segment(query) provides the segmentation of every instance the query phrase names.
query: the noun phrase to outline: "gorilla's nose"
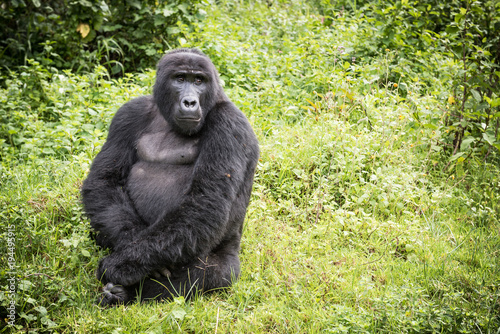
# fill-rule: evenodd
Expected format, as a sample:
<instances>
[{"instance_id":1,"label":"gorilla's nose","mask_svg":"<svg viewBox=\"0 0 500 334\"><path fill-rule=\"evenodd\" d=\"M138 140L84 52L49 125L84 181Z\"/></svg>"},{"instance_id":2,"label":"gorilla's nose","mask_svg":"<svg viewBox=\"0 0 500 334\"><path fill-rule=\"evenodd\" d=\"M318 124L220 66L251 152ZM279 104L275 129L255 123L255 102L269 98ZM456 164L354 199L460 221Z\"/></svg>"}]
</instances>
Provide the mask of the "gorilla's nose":
<instances>
[{"instance_id":1,"label":"gorilla's nose","mask_svg":"<svg viewBox=\"0 0 500 334\"><path fill-rule=\"evenodd\" d=\"M193 96L188 96L181 99L181 112L187 116L192 113L198 110L199 106L199 103L197 98Z\"/></svg>"}]
</instances>

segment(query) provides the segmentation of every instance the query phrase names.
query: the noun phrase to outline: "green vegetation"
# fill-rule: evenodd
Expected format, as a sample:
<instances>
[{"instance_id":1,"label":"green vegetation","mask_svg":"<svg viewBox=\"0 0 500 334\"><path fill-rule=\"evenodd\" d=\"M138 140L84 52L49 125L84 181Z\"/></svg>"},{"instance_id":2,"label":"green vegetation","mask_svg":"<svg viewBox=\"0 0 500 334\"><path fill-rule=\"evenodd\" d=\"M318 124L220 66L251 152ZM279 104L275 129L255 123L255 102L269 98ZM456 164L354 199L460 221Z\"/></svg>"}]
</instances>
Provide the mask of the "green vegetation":
<instances>
[{"instance_id":1,"label":"green vegetation","mask_svg":"<svg viewBox=\"0 0 500 334\"><path fill-rule=\"evenodd\" d=\"M219 70L228 96L245 112L259 137L262 152L242 241L242 276L229 291L186 301L180 298L170 302L101 309L93 304L100 287L93 273L104 252L89 237L89 224L79 203L79 188L91 162L105 140L110 119L119 106L131 98L150 93L155 74L151 70L115 77L107 65L96 60L88 73L58 70L35 59L3 75L0 96L0 196L1 238L0 257L5 265L0 268L0 331L18 333L162 333L166 332L217 333L375 333L497 333L500 326L500 103L499 88L499 5L495 1L469 2L450 1L454 8L429 0L429 9L402 0L395 2L345 1L344 8L317 1L315 7L299 2L208 2L197 8L207 15L186 25L179 21L173 46L198 47L209 55ZM7 326L11 264L16 265L16 326ZM14 247L6 241L15 235Z\"/></svg>"},{"instance_id":2,"label":"green vegetation","mask_svg":"<svg viewBox=\"0 0 500 334\"><path fill-rule=\"evenodd\" d=\"M189 23L203 17L204 12L195 9L199 1L172 0L167 1L143 0L3 0L0 7L0 21L2 25L0 32L0 67L9 68L27 64L30 59L34 59L47 67L70 69L77 73L90 70L97 63L107 66L111 75L153 67L178 33L177 22Z\"/></svg>"}]
</instances>

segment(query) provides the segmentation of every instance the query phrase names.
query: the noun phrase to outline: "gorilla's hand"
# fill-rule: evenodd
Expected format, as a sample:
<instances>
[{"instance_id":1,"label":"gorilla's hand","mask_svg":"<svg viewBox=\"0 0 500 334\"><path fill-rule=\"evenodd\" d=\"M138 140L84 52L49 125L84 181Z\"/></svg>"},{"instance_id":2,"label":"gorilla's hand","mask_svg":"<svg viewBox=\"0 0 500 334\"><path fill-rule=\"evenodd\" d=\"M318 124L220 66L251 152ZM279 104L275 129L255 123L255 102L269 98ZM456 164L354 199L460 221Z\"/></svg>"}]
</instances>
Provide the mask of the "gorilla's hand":
<instances>
[{"instance_id":1,"label":"gorilla's hand","mask_svg":"<svg viewBox=\"0 0 500 334\"><path fill-rule=\"evenodd\" d=\"M96 274L98 280L105 284L108 283L119 284L125 286L129 286L137 283L148 274L142 266L119 255L119 252L115 252L104 258L100 261Z\"/></svg>"},{"instance_id":2,"label":"gorilla's hand","mask_svg":"<svg viewBox=\"0 0 500 334\"><path fill-rule=\"evenodd\" d=\"M112 284L114 283L107 283L102 289L102 294L97 298L96 304L104 307L107 306L119 304L124 304L129 300L129 296L127 292L124 287L117 285Z\"/></svg>"}]
</instances>

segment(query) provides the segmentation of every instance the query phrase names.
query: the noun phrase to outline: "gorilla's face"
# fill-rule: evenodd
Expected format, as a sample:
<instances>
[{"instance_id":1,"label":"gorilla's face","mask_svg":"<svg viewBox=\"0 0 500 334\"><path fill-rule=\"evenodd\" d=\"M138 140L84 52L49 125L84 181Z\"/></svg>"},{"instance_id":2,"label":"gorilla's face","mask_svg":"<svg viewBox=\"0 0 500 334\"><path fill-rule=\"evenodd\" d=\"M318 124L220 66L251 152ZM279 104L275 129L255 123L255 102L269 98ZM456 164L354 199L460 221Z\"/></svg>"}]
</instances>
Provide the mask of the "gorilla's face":
<instances>
[{"instance_id":1,"label":"gorilla's face","mask_svg":"<svg viewBox=\"0 0 500 334\"><path fill-rule=\"evenodd\" d=\"M171 124L175 131L187 135L192 135L197 133L203 126L204 121L207 114L220 96L222 90L218 82L218 76L214 66L208 58L203 53L190 52L190 50L180 50L166 55L161 59L158 65L156 82L154 88L154 98L159 109L164 118Z\"/></svg>"},{"instance_id":2,"label":"gorilla's face","mask_svg":"<svg viewBox=\"0 0 500 334\"><path fill-rule=\"evenodd\" d=\"M197 133L203 122L204 111L200 104L200 98L203 98L207 90L207 84L208 78L204 72L191 70L179 70L173 72L169 78L172 93L172 97L174 104L171 111L172 115L171 119L182 132L188 134Z\"/></svg>"}]
</instances>

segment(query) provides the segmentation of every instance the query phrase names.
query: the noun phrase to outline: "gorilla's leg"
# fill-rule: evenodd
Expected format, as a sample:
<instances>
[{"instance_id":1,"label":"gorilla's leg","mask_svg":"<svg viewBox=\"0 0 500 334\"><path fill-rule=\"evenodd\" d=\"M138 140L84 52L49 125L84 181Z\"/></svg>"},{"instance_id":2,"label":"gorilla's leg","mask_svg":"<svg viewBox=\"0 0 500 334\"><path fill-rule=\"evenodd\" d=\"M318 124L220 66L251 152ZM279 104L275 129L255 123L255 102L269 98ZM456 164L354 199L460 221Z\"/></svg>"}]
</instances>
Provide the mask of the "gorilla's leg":
<instances>
[{"instance_id":1,"label":"gorilla's leg","mask_svg":"<svg viewBox=\"0 0 500 334\"><path fill-rule=\"evenodd\" d=\"M227 249L222 249L205 257L204 259L200 258L185 266L179 268L171 269L171 275L168 277L163 276L159 278L147 277L140 283L126 287L109 283L102 288L102 293L96 303L101 306L107 306L119 304L126 304L130 302L135 302L138 292L142 301L151 300L172 299L179 296L183 296L189 298L199 293L209 292L229 287L238 277L240 272L240 262L236 251L228 252ZM161 274L168 273L168 270L162 270Z\"/></svg>"},{"instance_id":2,"label":"gorilla's leg","mask_svg":"<svg viewBox=\"0 0 500 334\"><path fill-rule=\"evenodd\" d=\"M141 300L164 299L171 299L178 296L182 296L189 298L199 293L209 292L228 287L238 278L240 270L240 263L237 253L226 253L222 251L216 253L212 253L204 258L200 258L185 266L171 270L172 273L170 277L162 277L158 279L150 278L146 278L143 283L142 289Z\"/></svg>"}]
</instances>

